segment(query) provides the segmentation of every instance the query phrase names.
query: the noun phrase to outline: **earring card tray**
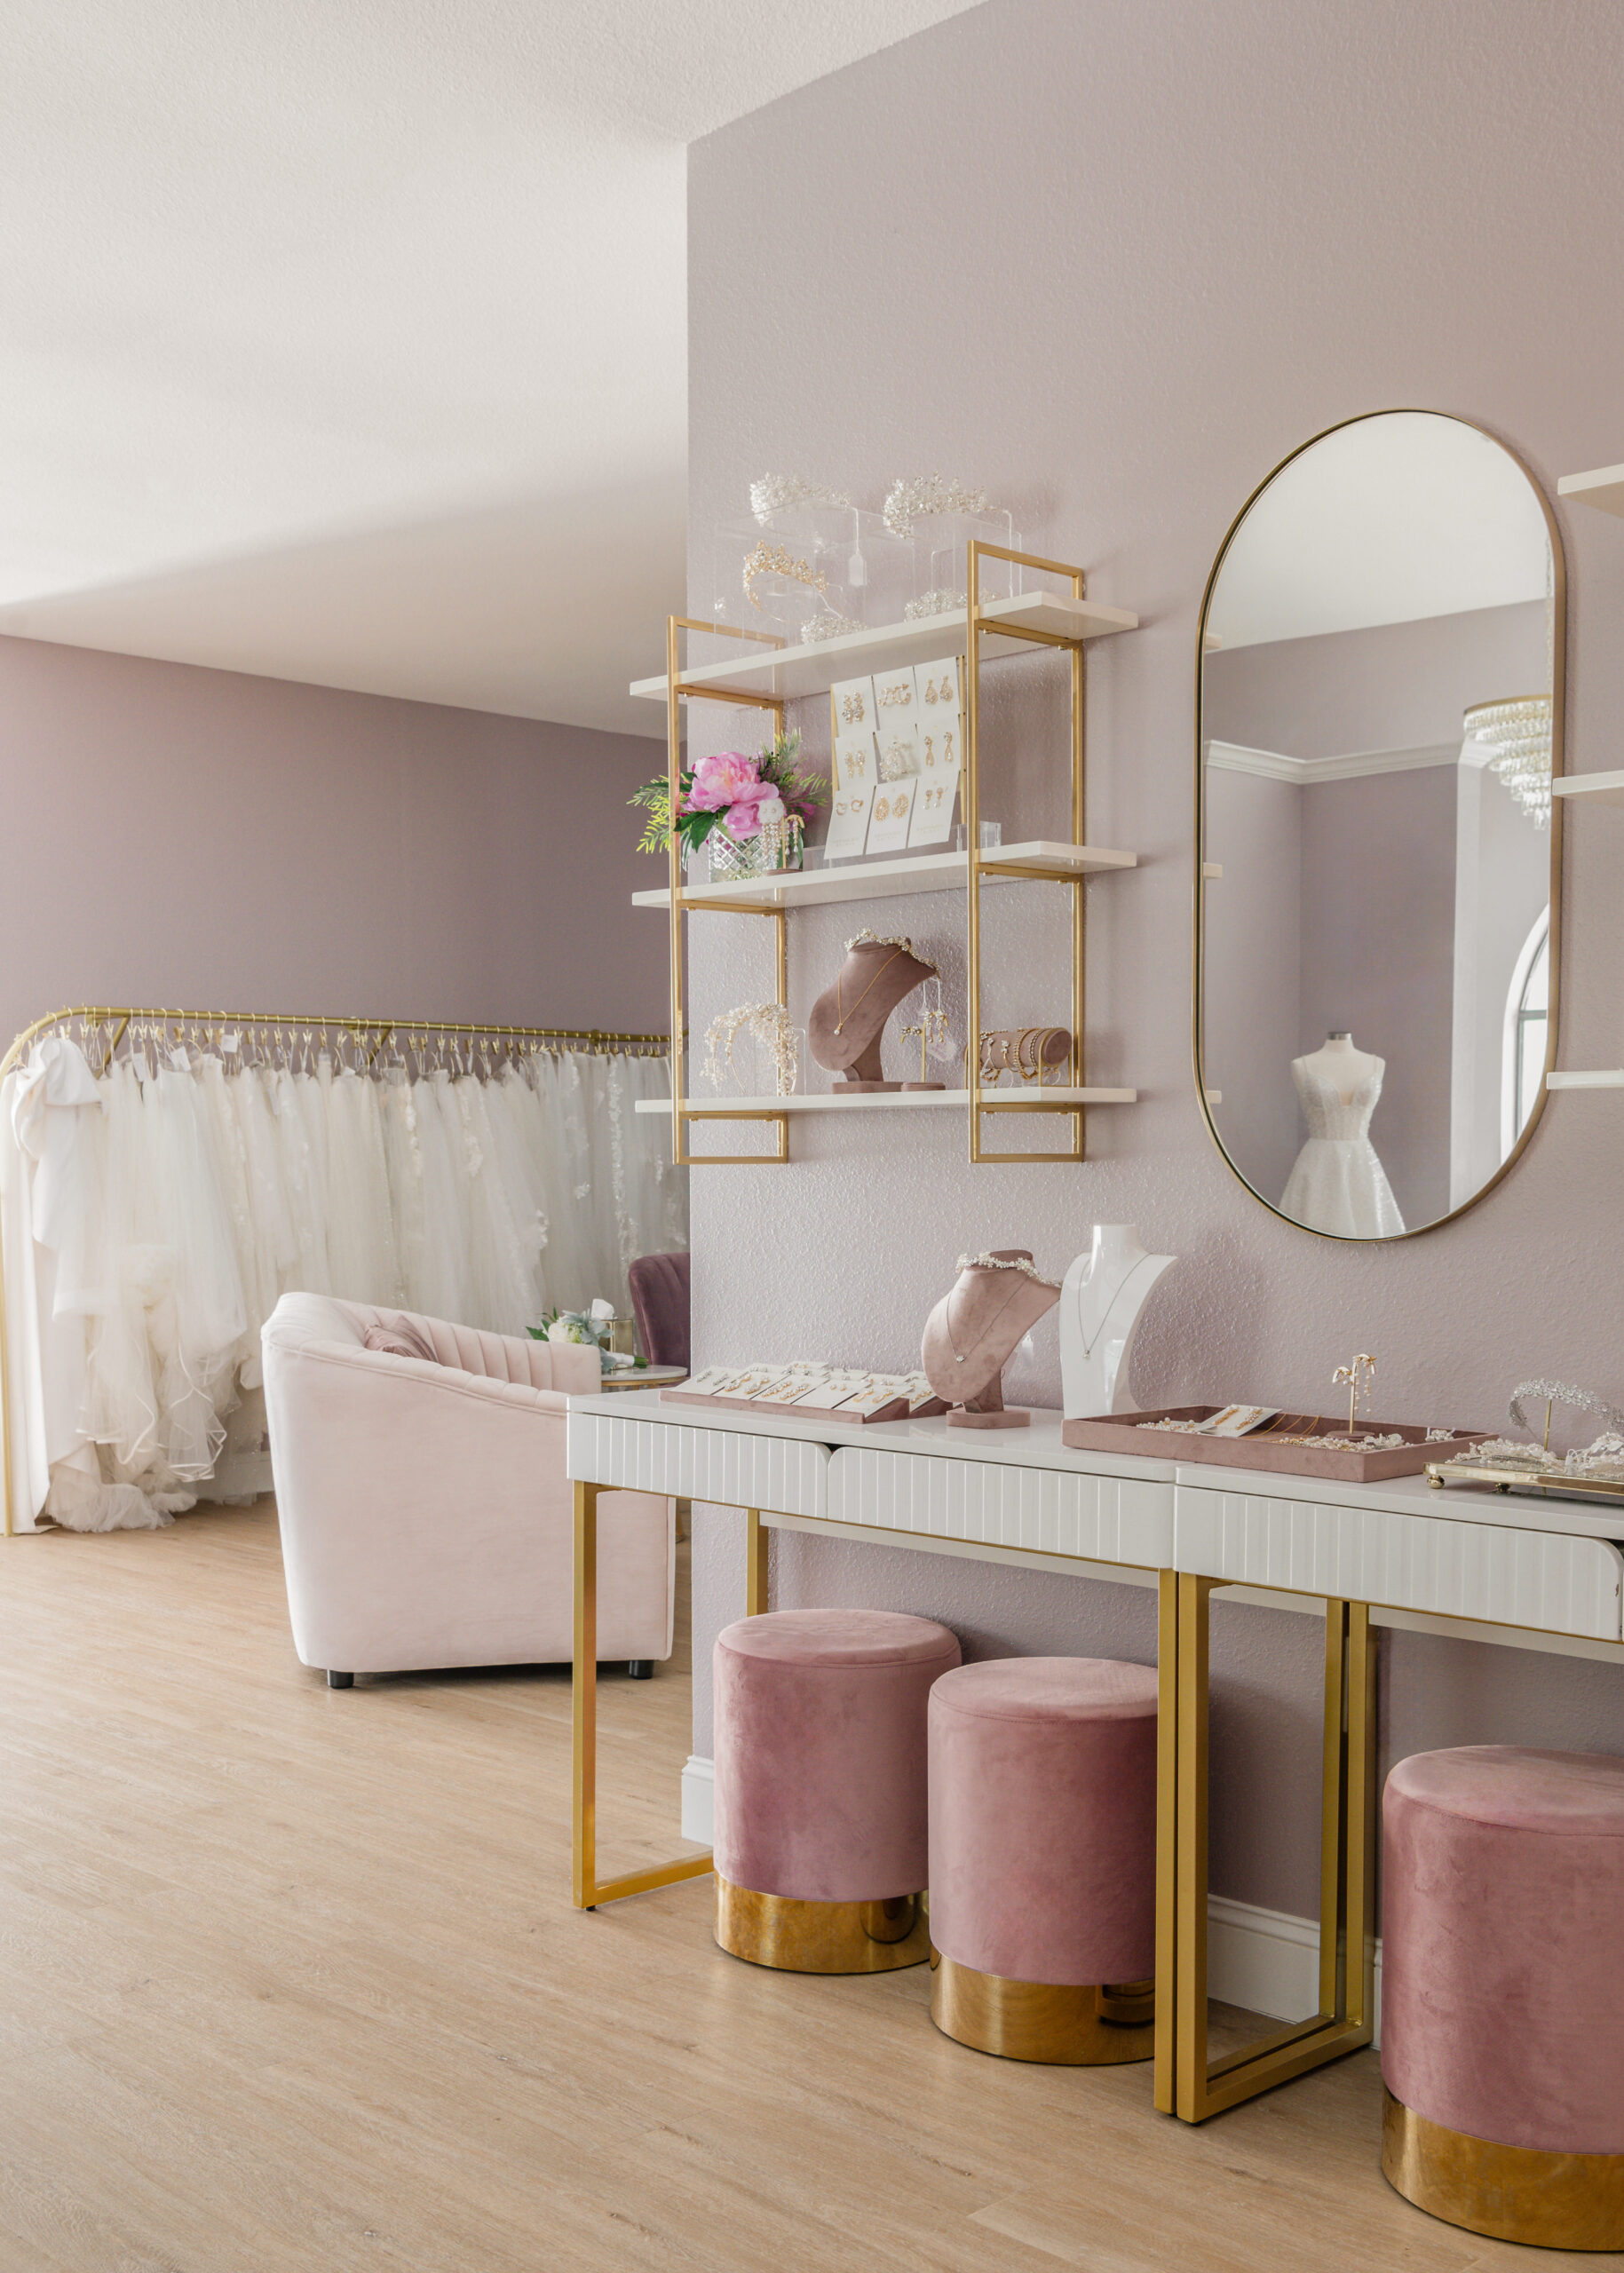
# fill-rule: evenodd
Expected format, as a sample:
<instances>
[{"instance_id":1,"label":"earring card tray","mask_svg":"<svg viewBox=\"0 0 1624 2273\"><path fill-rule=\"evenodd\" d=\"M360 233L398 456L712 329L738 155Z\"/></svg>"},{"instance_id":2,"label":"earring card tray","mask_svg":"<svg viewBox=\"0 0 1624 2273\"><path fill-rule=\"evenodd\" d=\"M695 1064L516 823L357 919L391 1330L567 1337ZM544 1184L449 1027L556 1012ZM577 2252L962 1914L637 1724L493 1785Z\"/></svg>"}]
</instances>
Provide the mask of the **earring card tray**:
<instances>
[{"instance_id":1,"label":"earring card tray","mask_svg":"<svg viewBox=\"0 0 1624 2273\"><path fill-rule=\"evenodd\" d=\"M1314 1443L1315 1437L1347 1436L1346 1420L1322 1416L1292 1416L1291 1442L1272 1439L1263 1430L1250 1437L1219 1438L1145 1426L1160 1421L1204 1422L1224 1408L1215 1404L1065 1420L1061 1435L1066 1446L1357 1483L1374 1483L1421 1473L1437 1461L1470 1452L1488 1432L1459 1431L1448 1438L1429 1437L1425 1427L1365 1422L1357 1424L1355 1435L1376 1437L1401 1435L1404 1444L1369 1453Z\"/></svg>"},{"instance_id":2,"label":"earring card tray","mask_svg":"<svg viewBox=\"0 0 1624 2273\"><path fill-rule=\"evenodd\" d=\"M802 1420L822 1418L859 1425L939 1416L949 1409L944 1401L937 1398L911 1407L906 1395L892 1398L873 1410L853 1409L843 1405L836 1406L695 1392L684 1388L661 1389L661 1400L684 1405L759 1413Z\"/></svg>"}]
</instances>

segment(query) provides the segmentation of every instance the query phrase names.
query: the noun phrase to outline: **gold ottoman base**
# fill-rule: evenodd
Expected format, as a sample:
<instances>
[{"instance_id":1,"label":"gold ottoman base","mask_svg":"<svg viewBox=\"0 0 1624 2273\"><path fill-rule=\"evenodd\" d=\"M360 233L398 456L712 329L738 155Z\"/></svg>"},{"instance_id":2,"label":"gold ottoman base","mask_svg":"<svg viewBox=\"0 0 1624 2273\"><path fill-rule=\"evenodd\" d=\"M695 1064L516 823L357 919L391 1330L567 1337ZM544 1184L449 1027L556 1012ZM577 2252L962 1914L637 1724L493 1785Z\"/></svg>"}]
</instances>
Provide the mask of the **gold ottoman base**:
<instances>
[{"instance_id":1,"label":"gold ottoman base","mask_svg":"<svg viewBox=\"0 0 1624 2273\"><path fill-rule=\"evenodd\" d=\"M1488 2142L1435 2123L1384 2092L1382 2171L1389 2182L1412 2204L1441 2220L1485 2236L1525 2245L1578 2251L1624 2251L1624 2154L1562 2153Z\"/></svg>"},{"instance_id":2,"label":"gold ottoman base","mask_svg":"<svg viewBox=\"0 0 1624 2273\"><path fill-rule=\"evenodd\" d=\"M958 2042L994 2055L1047 2064L1112 2064L1149 2060L1154 2050L1153 1984L1058 1985L1027 1983L982 1972L956 1963L932 1948L931 2017L938 2029Z\"/></svg>"},{"instance_id":3,"label":"gold ottoman base","mask_svg":"<svg viewBox=\"0 0 1624 2273\"><path fill-rule=\"evenodd\" d=\"M734 1886L716 1873L716 1942L725 1952L746 1961L769 1968L807 1973L838 1975L872 1973L910 1967L923 1962L929 1953L928 1924L922 1894L867 1903L812 1901L761 1893Z\"/></svg>"}]
</instances>

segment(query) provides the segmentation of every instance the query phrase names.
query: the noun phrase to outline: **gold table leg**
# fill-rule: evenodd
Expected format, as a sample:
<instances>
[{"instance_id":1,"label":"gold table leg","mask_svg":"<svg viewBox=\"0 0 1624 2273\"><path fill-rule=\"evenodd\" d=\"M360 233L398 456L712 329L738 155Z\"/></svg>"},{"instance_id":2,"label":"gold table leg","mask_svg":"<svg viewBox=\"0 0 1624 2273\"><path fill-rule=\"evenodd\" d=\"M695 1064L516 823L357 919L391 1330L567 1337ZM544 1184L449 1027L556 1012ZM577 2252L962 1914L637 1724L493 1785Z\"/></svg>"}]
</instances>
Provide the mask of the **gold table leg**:
<instances>
[{"instance_id":1,"label":"gold table leg","mask_svg":"<svg viewBox=\"0 0 1624 2273\"><path fill-rule=\"evenodd\" d=\"M596 1909L600 1904L709 1873L714 1863L709 1851L600 1882L597 1877L596 1846L597 1709L597 1501L601 1490L614 1488L578 1480L574 1485L574 1555L572 1897L574 1907ZM747 1514L747 1615L759 1615L767 1609L769 1530L753 1508Z\"/></svg>"},{"instance_id":2,"label":"gold table leg","mask_svg":"<svg viewBox=\"0 0 1624 2273\"><path fill-rule=\"evenodd\" d=\"M1215 2063L1208 2057L1209 1597L1221 1580L1164 1571L1161 1578L1159 1655L1157 1942L1155 2105L1193 2124L1370 2042L1373 2031L1375 1798L1375 1648L1367 1604L1327 1599L1321 1879L1319 2010Z\"/></svg>"}]
</instances>

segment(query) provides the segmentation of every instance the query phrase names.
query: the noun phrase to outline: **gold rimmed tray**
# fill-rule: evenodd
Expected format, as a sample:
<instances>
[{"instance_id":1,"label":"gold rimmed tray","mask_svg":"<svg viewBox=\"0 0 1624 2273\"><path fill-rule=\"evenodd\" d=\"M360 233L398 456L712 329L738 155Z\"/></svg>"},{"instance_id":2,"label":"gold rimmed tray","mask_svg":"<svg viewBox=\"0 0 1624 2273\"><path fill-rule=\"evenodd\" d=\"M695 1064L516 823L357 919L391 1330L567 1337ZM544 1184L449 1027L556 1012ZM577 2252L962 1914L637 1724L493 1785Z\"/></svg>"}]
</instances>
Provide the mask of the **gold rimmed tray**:
<instances>
[{"instance_id":1,"label":"gold rimmed tray","mask_svg":"<svg viewBox=\"0 0 1624 2273\"><path fill-rule=\"evenodd\" d=\"M1588 1501L1599 1504L1614 1504L1624 1500L1624 1483L1576 1477L1535 1468L1517 1469L1500 1463L1474 1462L1469 1455L1428 1464L1425 1471L1429 1485L1438 1490L1452 1483L1493 1489L1501 1493L1530 1493Z\"/></svg>"},{"instance_id":2,"label":"gold rimmed tray","mask_svg":"<svg viewBox=\"0 0 1624 2273\"><path fill-rule=\"evenodd\" d=\"M1361 1421L1353 1433L1362 1437L1402 1436L1402 1445L1368 1453L1316 1443L1314 1438L1350 1435L1346 1419L1315 1415L1283 1415L1271 1430L1237 1438L1199 1436L1145 1426L1159 1421L1204 1421L1223 1409L1222 1406L1210 1404L1065 1421L1061 1437L1067 1446L1359 1483L1376 1482L1422 1472L1445 1454L1464 1453L1483 1441L1487 1432L1458 1431L1447 1438L1429 1437L1426 1427Z\"/></svg>"}]
</instances>

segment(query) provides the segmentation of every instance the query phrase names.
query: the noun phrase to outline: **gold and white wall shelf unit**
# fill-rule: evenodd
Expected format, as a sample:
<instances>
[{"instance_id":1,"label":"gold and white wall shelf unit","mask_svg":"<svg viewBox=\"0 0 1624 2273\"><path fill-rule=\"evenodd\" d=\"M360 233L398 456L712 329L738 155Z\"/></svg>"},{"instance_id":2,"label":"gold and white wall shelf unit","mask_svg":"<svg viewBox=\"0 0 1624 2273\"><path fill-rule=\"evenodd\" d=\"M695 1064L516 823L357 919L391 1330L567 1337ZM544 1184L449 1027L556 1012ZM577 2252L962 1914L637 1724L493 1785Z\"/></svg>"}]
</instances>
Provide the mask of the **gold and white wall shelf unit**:
<instances>
[{"instance_id":1,"label":"gold and white wall shelf unit","mask_svg":"<svg viewBox=\"0 0 1624 2273\"><path fill-rule=\"evenodd\" d=\"M1557 487L1559 497L1596 508L1618 517L1624 517L1624 463L1560 478ZM1591 806L1624 806L1624 769L1569 775L1552 783L1553 796L1563 800L1564 809L1575 812ZM1624 1066L1612 1069L1552 1071L1545 1077L1548 1089L1624 1089Z\"/></svg>"},{"instance_id":2,"label":"gold and white wall shelf unit","mask_svg":"<svg viewBox=\"0 0 1624 2273\"><path fill-rule=\"evenodd\" d=\"M1135 852L1089 846L1085 837L1086 649L1089 641L1137 628L1135 614L1089 600L1081 567L975 542L968 549L964 608L793 647L764 635L674 616L668 622L666 673L631 684L633 696L666 701L669 775L674 800L680 770L680 704L711 700L769 712L780 731L788 702L826 696L836 684L855 675L899 669L958 648L964 694L964 762L960 788L965 850L924 851L739 880L685 883L678 847L673 845L668 886L634 894L633 906L664 912L669 920L673 1160L684 1165L785 1162L790 1119L826 1113L955 1111L967 1115L972 1163L1081 1161L1085 1156L1085 1110L1137 1103L1136 1089L1090 1086L1086 1076L1086 879L1137 866ZM966 1089L842 1096L837 1092L739 1098L699 1106L687 1098L682 921L698 912L758 915L776 923L777 1001L787 1007L787 915L797 908L953 891L966 896L968 1031L983 1031L982 887L1035 881L1069 889L1071 1057L1056 1084L1022 1092L997 1090L981 1079L978 1051L970 1051ZM986 663L1049 649L1069 657L1069 836L981 847L981 673ZM1064 1115L1068 1134L1063 1150L1001 1152L987 1148L983 1131L986 1115ZM693 1121L761 1122L774 1129L774 1152L753 1154L690 1152L686 1132ZM1006 562L1070 586L981 600L981 562ZM695 631L750 641L750 648L722 662L682 667L681 635ZM638 1110L667 1111L664 1104L646 1099Z\"/></svg>"}]
</instances>

